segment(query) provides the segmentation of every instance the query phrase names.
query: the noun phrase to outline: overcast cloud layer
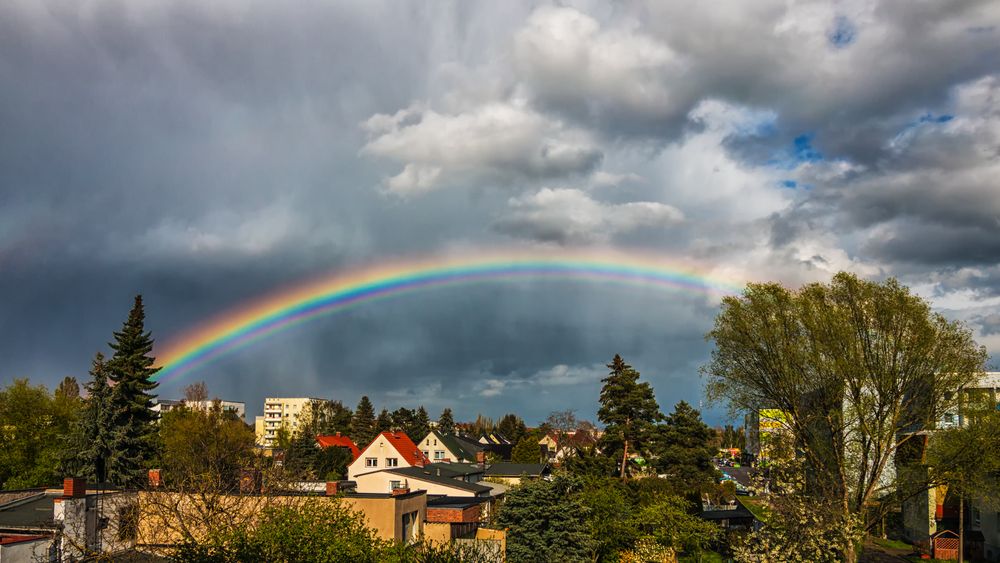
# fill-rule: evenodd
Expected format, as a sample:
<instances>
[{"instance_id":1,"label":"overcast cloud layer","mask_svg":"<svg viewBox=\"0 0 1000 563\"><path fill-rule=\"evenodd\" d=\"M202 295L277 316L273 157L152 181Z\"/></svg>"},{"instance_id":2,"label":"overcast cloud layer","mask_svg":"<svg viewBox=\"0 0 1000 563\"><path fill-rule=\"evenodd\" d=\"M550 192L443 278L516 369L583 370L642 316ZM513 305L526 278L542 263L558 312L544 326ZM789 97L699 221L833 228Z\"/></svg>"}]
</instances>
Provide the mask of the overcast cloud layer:
<instances>
[{"instance_id":1,"label":"overcast cloud layer","mask_svg":"<svg viewBox=\"0 0 1000 563\"><path fill-rule=\"evenodd\" d=\"M0 295L0 385L22 376L51 385L67 374L84 381L89 360L124 319L135 292L145 295L149 329L163 342L212 315L301 279L390 258L481 248L610 246L701 260L720 276L802 283L845 269L878 279L894 275L933 300L939 310L970 323L993 354L1000 352L1000 5L993 1L784 2L767 0L687 4L664 2L396 2L88 1L14 0L0 3ZM322 396L354 404L365 393L381 406L452 407L460 418L518 412L531 424L562 408L592 419L605 362L619 352L654 384L661 407L702 398L698 369L710 351L704 338L718 303L700 295L549 282L456 288L383 302L309 323L234 354L159 390L162 397L177 398L186 382L204 379L213 393L260 411L264 396Z\"/></svg>"}]
</instances>

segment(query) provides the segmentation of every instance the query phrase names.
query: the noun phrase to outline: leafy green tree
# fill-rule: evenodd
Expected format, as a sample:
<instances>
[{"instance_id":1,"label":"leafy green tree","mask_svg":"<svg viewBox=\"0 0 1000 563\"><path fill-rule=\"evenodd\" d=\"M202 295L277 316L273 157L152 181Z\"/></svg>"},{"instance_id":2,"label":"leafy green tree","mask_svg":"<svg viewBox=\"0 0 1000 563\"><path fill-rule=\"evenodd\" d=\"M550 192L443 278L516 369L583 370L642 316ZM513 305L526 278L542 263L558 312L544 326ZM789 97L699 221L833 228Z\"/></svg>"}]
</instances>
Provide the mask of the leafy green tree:
<instances>
[{"instance_id":1,"label":"leafy green tree","mask_svg":"<svg viewBox=\"0 0 1000 563\"><path fill-rule=\"evenodd\" d=\"M62 470L68 475L86 478L90 482L103 483L107 481L107 461L111 455L111 438L112 420L111 391L105 359L102 353L98 352L94 357L90 371L91 379L85 386L87 397L83 400L79 415L72 425L64 442L65 446L61 464Z\"/></svg>"},{"instance_id":2,"label":"leafy green tree","mask_svg":"<svg viewBox=\"0 0 1000 563\"><path fill-rule=\"evenodd\" d=\"M393 548L388 543L378 539L372 530L366 527L363 515L351 510L336 498L322 498L305 501L297 505L267 507L257 526L241 526L215 535L200 543L193 542L182 545L173 556L181 562L278 561L322 562L345 561L379 563Z\"/></svg>"},{"instance_id":3,"label":"leafy green tree","mask_svg":"<svg viewBox=\"0 0 1000 563\"><path fill-rule=\"evenodd\" d=\"M520 441L516 443L512 450L511 461L515 463L539 463L541 460L541 449L538 442L544 437L544 431L540 429L536 429L525 434Z\"/></svg>"},{"instance_id":4,"label":"leafy green tree","mask_svg":"<svg viewBox=\"0 0 1000 563\"><path fill-rule=\"evenodd\" d=\"M54 394L55 398L68 401L73 401L80 398L80 387L75 377L67 376L59 383Z\"/></svg>"},{"instance_id":5,"label":"leafy green tree","mask_svg":"<svg viewBox=\"0 0 1000 563\"><path fill-rule=\"evenodd\" d=\"M236 417L223 411L219 403L215 402L207 408L182 406L171 410L163 415L159 425L160 442L163 448L162 463L162 476L165 483L173 489L188 491L200 491L211 490L219 492L233 491L238 488L241 471L251 466L254 460L255 435L250 428Z\"/></svg>"},{"instance_id":6,"label":"leafy green tree","mask_svg":"<svg viewBox=\"0 0 1000 563\"><path fill-rule=\"evenodd\" d=\"M960 550L964 545L965 526L964 517L964 504L967 499L975 499L983 508L1000 509L1000 456L996 456L1000 448L1000 416L990 392L984 397L979 397L962 405L964 425L936 431L930 438L926 453L931 482L947 484L947 494L956 496L959 500L959 520ZM959 561L963 560L965 554L960 552Z\"/></svg>"},{"instance_id":7,"label":"leafy green tree","mask_svg":"<svg viewBox=\"0 0 1000 563\"><path fill-rule=\"evenodd\" d=\"M612 460L608 460L610 464L609 470L602 476L587 475L583 477L584 487L579 494L580 501L587 509L587 527L590 537L588 544L591 550L590 556L593 561L617 562L619 553L633 547L641 536L635 521L638 509L632 493L625 483L614 477L614 465Z\"/></svg>"},{"instance_id":8,"label":"leafy green tree","mask_svg":"<svg viewBox=\"0 0 1000 563\"><path fill-rule=\"evenodd\" d=\"M574 448L574 453L563 459L561 467L569 474L585 478L608 477L615 475L616 471L616 464L614 460L597 452L594 447L578 447Z\"/></svg>"},{"instance_id":9,"label":"leafy green tree","mask_svg":"<svg viewBox=\"0 0 1000 563\"><path fill-rule=\"evenodd\" d=\"M715 484L718 474L712 460L716 452L714 444L716 433L703 422L698 411L683 400L676 404L673 412L666 417L663 424L658 425L652 448L653 463L659 473L667 474L670 480L681 485L684 492L701 492L709 490Z\"/></svg>"},{"instance_id":10,"label":"leafy green tree","mask_svg":"<svg viewBox=\"0 0 1000 563\"><path fill-rule=\"evenodd\" d=\"M354 413L351 423L351 437L359 447L365 447L373 440L377 433L374 408L370 400L367 396L363 396L360 400Z\"/></svg>"},{"instance_id":11,"label":"leafy green tree","mask_svg":"<svg viewBox=\"0 0 1000 563\"><path fill-rule=\"evenodd\" d=\"M630 453L641 451L641 447L648 438L654 424L662 417L652 389L648 382L638 382L640 374L616 354L611 363L606 366L610 369L609 376L602 380L603 384L600 396L601 407L598 412L598 417L606 426L604 440L605 447L616 451L620 448L621 461L620 466L620 477L625 480L628 464L628 457Z\"/></svg>"},{"instance_id":12,"label":"leafy green tree","mask_svg":"<svg viewBox=\"0 0 1000 563\"><path fill-rule=\"evenodd\" d=\"M106 366L110 380L113 384L110 399L111 426L107 475L108 481L120 486L134 487L143 485L147 479L146 473L147 465L155 456L156 413L151 410L155 396L151 392L158 386L151 378L158 371L153 366L155 360L152 355L153 340L144 327L145 315L141 295L137 295L130 313L121 330L114 333L114 341L109 344L115 352Z\"/></svg>"},{"instance_id":13,"label":"leafy green tree","mask_svg":"<svg viewBox=\"0 0 1000 563\"><path fill-rule=\"evenodd\" d=\"M511 413L507 413L500 421L497 426L497 430L513 444L517 444L527 432L527 428L523 420L518 415Z\"/></svg>"},{"instance_id":14,"label":"leafy green tree","mask_svg":"<svg viewBox=\"0 0 1000 563\"><path fill-rule=\"evenodd\" d=\"M654 501L643 506L638 510L633 525L644 535L654 538L660 545L688 553L700 553L720 538L720 529L715 523L706 521L690 513L688 502L684 498L672 495L657 496Z\"/></svg>"},{"instance_id":15,"label":"leafy green tree","mask_svg":"<svg viewBox=\"0 0 1000 563\"><path fill-rule=\"evenodd\" d=\"M455 428L455 423L453 417L451 408L445 408L439 418L437 429L444 433L449 434L453 433Z\"/></svg>"},{"instance_id":16,"label":"leafy green tree","mask_svg":"<svg viewBox=\"0 0 1000 563\"><path fill-rule=\"evenodd\" d=\"M65 398L54 399L43 385L31 386L27 379L15 379L9 386L0 390L0 488L13 489L51 485L59 481L58 468L63 435L67 433L76 414L75 404L65 402Z\"/></svg>"},{"instance_id":17,"label":"leafy green tree","mask_svg":"<svg viewBox=\"0 0 1000 563\"><path fill-rule=\"evenodd\" d=\"M508 528L507 541L508 559L512 563L546 561L584 561L590 559L590 535L587 524L588 512L576 493L581 489L580 480L560 475L551 481L539 480L526 481L509 491L497 517L497 525Z\"/></svg>"},{"instance_id":18,"label":"leafy green tree","mask_svg":"<svg viewBox=\"0 0 1000 563\"><path fill-rule=\"evenodd\" d=\"M351 409L347 407L340 401L328 401L322 403L315 408L317 417L315 428L317 435L331 435L340 432L345 435L350 435L353 415Z\"/></svg>"},{"instance_id":19,"label":"leafy green tree","mask_svg":"<svg viewBox=\"0 0 1000 563\"><path fill-rule=\"evenodd\" d=\"M838 273L829 284L812 283L794 291L775 283L748 284L742 296L725 297L713 330L707 335L715 344L711 361L705 368L710 398L726 401L734 413L770 408L785 412L796 449L807 463L810 480L805 485L817 504L827 503L841 511L833 521L838 527L863 520L857 516L868 511L870 526L880 521L886 505L872 513L872 501L897 488L888 478L888 468L922 430L932 429L937 414L955 409L959 390L979 379L987 356L985 349L976 344L968 327L931 311L930 305L893 279L881 283L863 280L852 274ZM851 545L838 555L850 563L857 559Z\"/></svg>"}]
</instances>

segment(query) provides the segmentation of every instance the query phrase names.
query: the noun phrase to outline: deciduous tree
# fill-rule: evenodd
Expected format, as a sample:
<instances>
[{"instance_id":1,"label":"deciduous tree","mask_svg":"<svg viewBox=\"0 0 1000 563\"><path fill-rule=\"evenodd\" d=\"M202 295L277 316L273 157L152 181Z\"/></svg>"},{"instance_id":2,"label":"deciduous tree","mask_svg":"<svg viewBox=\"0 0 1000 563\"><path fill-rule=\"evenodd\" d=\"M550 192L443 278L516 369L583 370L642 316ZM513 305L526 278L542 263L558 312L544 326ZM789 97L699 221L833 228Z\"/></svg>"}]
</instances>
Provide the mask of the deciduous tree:
<instances>
[{"instance_id":1,"label":"deciduous tree","mask_svg":"<svg viewBox=\"0 0 1000 563\"><path fill-rule=\"evenodd\" d=\"M960 390L980 377L987 351L975 343L968 327L931 311L930 305L893 279L881 283L863 280L852 274L839 273L830 284L814 283L793 291L775 283L749 284L741 296L726 297L709 337L715 344L711 362L705 367L710 397L728 402L734 413L770 408L787 412L791 432L812 476L805 488L819 502L831 503L840 510L836 521L844 525L895 485L887 480L887 468L894 462L897 450L917 436L915 432L932 428L938 415L954 407ZM855 560L854 550L846 547L841 556L848 561Z\"/></svg>"}]
</instances>

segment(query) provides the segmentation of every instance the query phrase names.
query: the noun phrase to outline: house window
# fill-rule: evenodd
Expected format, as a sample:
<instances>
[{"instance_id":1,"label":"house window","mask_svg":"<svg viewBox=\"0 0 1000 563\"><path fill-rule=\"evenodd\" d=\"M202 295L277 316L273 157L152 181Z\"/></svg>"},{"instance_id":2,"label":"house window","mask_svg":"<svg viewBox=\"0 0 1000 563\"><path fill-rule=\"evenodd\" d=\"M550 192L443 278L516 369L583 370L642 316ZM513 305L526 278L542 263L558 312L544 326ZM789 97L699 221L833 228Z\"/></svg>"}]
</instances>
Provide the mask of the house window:
<instances>
[{"instance_id":1,"label":"house window","mask_svg":"<svg viewBox=\"0 0 1000 563\"><path fill-rule=\"evenodd\" d=\"M391 480L390 483L390 489L392 490L401 489L402 487L402 482L399 480Z\"/></svg>"},{"instance_id":2,"label":"house window","mask_svg":"<svg viewBox=\"0 0 1000 563\"><path fill-rule=\"evenodd\" d=\"M436 446L438 445L437 442L436 438L435 440L434 438L434 444L432 445Z\"/></svg>"},{"instance_id":3,"label":"house window","mask_svg":"<svg viewBox=\"0 0 1000 563\"><path fill-rule=\"evenodd\" d=\"M398 465L398 459L396 458L386 458L386 466L389 467L397 467Z\"/></svg>"},{"instance_id":4,"label":"house window","mask_svg":"<svg viewBox=\"0 0 1000 563\"><path fill-rule=\"evenodd\" d=\"M421 453L423 453L424 457L429 458L430 458L430 454L429 450L425 450Z\"/></svg>"},{"instance_id":5,"label":"house window","mask_svg":"<svg viewBox=\"0 0 1000 563\"><path fill-rule=\"evenodd\" d=\"M378 459L376 458L365 458L365 466L368 467L377 467L378 465Z\"/></svg>"},{"instance_id":6,"label":"house window","mask_svg":"<svg viewBox=\"0 0 1000 563\"><path fill-rule=\"evenodd\" d=\"M434 458L435 460L439 460L444 459L446 453L442 450L435 450L434 453Z\"/></svg>"}]
</instances>

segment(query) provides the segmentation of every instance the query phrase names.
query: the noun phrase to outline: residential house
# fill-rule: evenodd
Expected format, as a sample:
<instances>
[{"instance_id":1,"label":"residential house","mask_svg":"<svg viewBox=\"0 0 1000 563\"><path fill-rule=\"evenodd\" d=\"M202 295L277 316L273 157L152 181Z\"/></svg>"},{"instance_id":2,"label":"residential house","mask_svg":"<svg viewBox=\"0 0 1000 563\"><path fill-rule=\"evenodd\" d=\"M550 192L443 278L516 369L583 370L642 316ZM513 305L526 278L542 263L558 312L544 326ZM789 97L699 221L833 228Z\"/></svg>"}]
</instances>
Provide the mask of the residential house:
<instances>
[{"instance_id":1,"label":"residential house","mask_svg":"<svg viewBox=\"0 0 1000 563\"><path fill-rule=\"evenodd\" d=\"M497 431L482 434L476 441L484 450L499 459L506 461L510 461L513 447L514 445L504 436Z\"/></svg>"},{"instance_id":2,"label":"residential house","mask_svg":"<svg viewBox=\"0 0 1000 563\"><path fill-rule=\"evenodd\" d=\"M354 481L358 475L384 469L390 469L410 467L421 467L431 463L427 458L405 433L387 431L380 434L368 445L348 467L348 479Z\"/></svg>"},{"instance_id":3,"label":"residential house","mask_svg":"<svg viewBox=\"0 0 1000 563\"><path fill-rule=\"evenodd\" d=\"M485 451L485 447L472 439L452 433L446 433L439 430L433 429L428 434L419 444L421 450L426 457L434 462L476 463L479 459L476 454Z\"/></svg>"},{"instance_id":4,"label":"residential house","mask_svg":"<svg viewBox=\"0 0 1000 563\"><path fill-rule=\"evenodd\" d=\"M88 489L83 479L66 478L62 489L33 489L0 493L0 561L74 561L83 559L85 553L119 554L132 550L135 545L138 522L136 493Z\"/></svg>"},{"instance_id":5,"label":"residential house","mask_svg":"<svg viewBox=\"0 0 1000 563\"><path fill-rule=\"evenodd\" d=\"M586 448L595 447L602 433L598 431L583 428L577 430L561 432L551 431L539 440L540 454L542 459L550 463L558 463L566 457L574 454L577 448Z\"/></svg>"},{"instance_id":6,"label":"residential house","mask_svg":"<svg viewBox=\"0 0 1000 563\"><path fill-rule=\"evenodd\" d=\"M382 469L356 475L352 480L356 483L358 492L386 493L401 489L422 490L431 495L466 497L492 497L493 487L488 484L479 482L484 470L478 468L478 475L473 476L465 472L452 470L452 464L437 463L421 467L417 466Z\"/></svg>"},{"instance_id":7,"label":"residential house","mask_svg":"<svg viewBox=\"0 0 1000 563\"><path fill-rule=\"evenodd\" d=\"M352 460L356 460L360 456L360 451L356 444L348 437L342 435L339 431L334 435L320 435L316 437L317 445L322 448L335 447L339 447L347 449L352 453Z\"/></svg>"},{"instance_id":8,"label":"residential house","mask_svg":"<svg viewBox=\"0 0 1000 563\"><path fill-rule=\"evenodd\" d=\"M951 497L947 497L947 487L935 487L909 496L903 503L902 508L904 538L916 544L929 546L932 539L942 530L951 528L957 530L958 516L958 503ZM978 550L987 561L1000 561L1000 513L993 507L978 499L968 499L965 504L966 542L970 544L970 538L977 538L976 545L966 545L970 552ZM942 414L936 424L937 430L970 424L968 413L961 407L973 401L984 401L1000 410L1000 372L987 372L977 384L965 388L958 408ZM916 432L916 443L908 453L920 460L934 433L934 429ZM919 481L926 468L908 467L899 474L902 479L911 474Z\"/></svg>"},{"instance_id":9,"label":"residential house","mask_svg":"<svg viewBox=\"0 0 1000 563\"><path fill-rule=\"evenodd\" d=\"M516 485L525 479L532 479L547 478L550 474L550 468L547 463L533 464L505 463L496 463L487 465L484 474L492 481L499 481L509 485Z\"/></svg>"},{"instance_id":10,"label":"residential house","mask_svg":"<svg viewBox=\"0 0 1000 563\"><path fill-rule=\"evenodd\" d=\"M255 418L255 432L258 445L268 448L277 446L278 433L283 428L287 430L291 436L295 436L303 425L308 423L312 415L312 409L326 402L322 399L312 398L266 398L264 404L264 415Z\"/></svg>"}]
</instances>

